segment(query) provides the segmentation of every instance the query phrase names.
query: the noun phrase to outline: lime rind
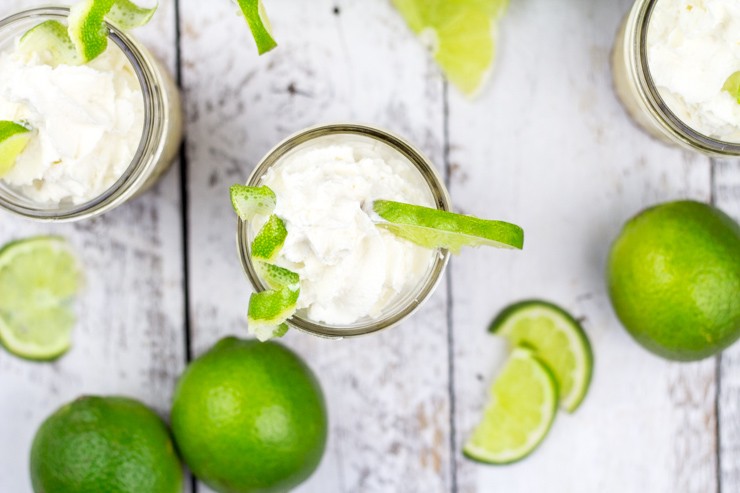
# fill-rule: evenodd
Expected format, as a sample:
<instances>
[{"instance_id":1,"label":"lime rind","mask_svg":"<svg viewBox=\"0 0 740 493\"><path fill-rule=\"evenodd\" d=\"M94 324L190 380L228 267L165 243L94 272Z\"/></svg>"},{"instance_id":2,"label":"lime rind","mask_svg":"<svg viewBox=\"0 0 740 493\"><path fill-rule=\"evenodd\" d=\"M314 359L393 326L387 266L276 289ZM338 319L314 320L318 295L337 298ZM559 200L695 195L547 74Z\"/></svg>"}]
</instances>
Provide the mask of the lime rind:
<instances>
[{"instance_id":1,"label":"lime rind","mask_svg":"<svg viewBox=\"0 0 740 493\"><path fill-rule=\"evenodd\" d=\"M270 289L280 289L286 287L296 291L300 286L300 278L298 274L288 269L261 261L255 261L254 266L258 275L267 285Z\"/></svg>"},{"instance_id":2,"label":"lime rind","mask_svg":"<svg viewBox=\"0 0 740 493\"><path fill-rule=\"evenodd\" d=\"M545 438L551 427L557 411L558 395L557 382L549 368L535 356L532 351L524 348L516 348L499 375L491 386L489 401L484 411L484 415L463 447L464 454L471 459L490 464L508 464L519 461L532 453Z\"/></svg>"},{"instance_id":3,"label":"lime rind","mask_svg":"<svg viewBox=\"0 0 740 493\"><path fill-rule=\"evenodd\" d=\"M271 31L271 26L267 15L261 0L236 0L245 18L256 43L259 55L261 55L277 47L277 43L273 37Z\"/></svg>"},{"instance_id":4,"label":"lime rind","mask_svg":"<svg viewBox=\"0 0 740 493\"><path fill-rule=\"evenodd\" d=\"M81 59L74 44L69 35L67 26L56 20L49 20L35 26L26 32L19 40L18 51L28 58L38 56L42 62L54 67L60 64L77 65L81 63Z\"/></svg>"},{"instance_id":5,"label":"lime rind","mask_svg":"<svg viewBox=\"0 0 740 493\"><path fill-rule=\"evenodd\" d=\"M263 342L275 337L282 337L288 330L287 320L295 314L300 290L285 287L280 289L264 291L252 294L250 298L248 313L248 331Z\"/></svg>"},{"instance_id":6,"label":"lime rind","mask_svg":"<svg viewBox=\"0 0 740 493\"><path fill-rule=\"evenodd\" d=\"M287 237L287 229L282 219L275 215L271 215L252 242L251 249L251 255L253 259L271 262L275 259L284 244Z\"/></svg>"},{"instance_id":7,"label":"lime rind","mask_svg":"<svg viewBox=\"0 0 740 493\"><path fill-rule=\"evenodd\" d=\"M68 33L73 44L83 63L93 60L107 49L109 32L105 22L105 17L112 7L116 0L83 0L71 6L68 18Z\"/></svg>"},{"instance_id":8,"label":"lime rind","mask_svg":"<svg viewBox=\"0 0 740 493\"><path fill-rule=\"evenodd\" d=\"M156 12L158 6L158 2L151 8L140 7L129 0L116 0L106 16L107 19L118 27L124 30L131 30L148 24Z\"/></svg>"},{"instance_id":9,"label":"lime rind","mask_svg":"<svg viewBox=\"0 0 740 493\"><path fill-rule=\"evenodd\" d=\"M723 90L726 91L740 104L740 71L737 71L730 75L723 86Z\"/></svg>"},{"instance_id":10,"label":"lime rind","mask_svg":"<svg viewBox=\"0 0 740 493\"><path fill-rule=\"evenodd\" d=\"M377 222L377 226L388 230L400 237L427 248L447 248L453 253L459 253L463 246L487 246L519 249L523 249L524 235L521 227L507 222L488 220L420 206L384 200L376 200L373 205L373 209L385 222Z\"/></svg>"},{"instance_id":11,"label":"lime rind","mask_svg":"<svg viewBox=\"0 0 740 493\"><path fill-rule=\"evenodd\" d=\"M491 333L507 338L513 346L525 346L533 349L538 357L548 365L558 379L560 390L560 407L570 413L576 412L589 390L593 369L593 352L588 338L580 323L567 312L555 304L540 300L527 300L512 305L503 310L492 322L489 329Z\"/></svg>"},{"instance_id":12,"label":"lime rind","mask_svg":"<svg viewBox=\"0 0 740 493\"><path fill-rule=\"evenodd\" d=\"M5 176L13 167L17 159L27 146L32 136L32 131L28 128L18 123L10 121L0 121L0 177Z\"/></svg>"},{"instance_id":13,"label":"lime rind","mask_svg":"<svg viewBox=\"0 0 740 493\"><path fill-rule=\"evenodd\" d=\"M237 184L230 187L230 197L233 208L241 220L248 221L252 220L255 215L271 215L276 206L276 195L268 186L255 187Z\"/></svg>"},{"instance_id":14,"label":"lime rind","mask_svg":"<svg viewBox=\"0 0 740 493\"><path fill-rule=\"evenodd\" d=\"M261 342L265 342L272 339L277 338L281 338L289 331L289 327L287 323L283 323L277 326L259 326L255 328L253 326L251 329L251 333Z\"/></svg>"}]
</instances>

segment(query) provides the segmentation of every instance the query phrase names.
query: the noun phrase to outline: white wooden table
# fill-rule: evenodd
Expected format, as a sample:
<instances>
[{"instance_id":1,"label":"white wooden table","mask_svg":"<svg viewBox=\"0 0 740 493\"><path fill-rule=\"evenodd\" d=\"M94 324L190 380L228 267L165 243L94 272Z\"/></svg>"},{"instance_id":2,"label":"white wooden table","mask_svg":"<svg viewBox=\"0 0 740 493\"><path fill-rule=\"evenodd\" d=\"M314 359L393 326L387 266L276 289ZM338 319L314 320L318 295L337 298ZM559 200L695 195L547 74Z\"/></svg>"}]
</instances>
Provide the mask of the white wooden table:
<instances>
[{"instance_id":1,"label":"white wooden table","mask_svg":"<svg viewBox=\"0 0 740 493\"><path fill-rule=\"evenodd\" d=\"M263 58L257 57L243 20L229 0L164 0L153 24L136 33L181 79L187 117L186 153L151 193L99 219L75 225L37 225L3 215L0 221L0 242L34 234L61 233L75 244L85 263L89 286L82 297L73 350L53 364L30 364L0 350L0 493L30 493L27 459L33 434L43 419L63 403L83 393L122 394L140 398L166 417L175 380L187 363L228 333L246 336L245 310L250 290L234 250L235 221L227 196L228 185L245 180L255 163L276 141L306 126L333 121L362 121L389 128L419 145L445 174L456 210L518 222L528 234L524 252L468 251L452 261L445 280L424 309L399 328L356 340L328 341L293 332L284 339L315 368L327 396L331 426L328 449L318 472L298 491L323 493L346 492L561 492L740 493L740 347L698 364L673 364L654 357L633 343L614 317L605 294L604 264L609 245L626 219L649 204L686 197L713 202L740 220L740 163L715 162L665 146L646 136L630 122L612 91L609 58L614 33L631 0L514 0L503 24L499 57L492 83L476 102L466 101L450 87L387 0L265 0L281 47ZM540 296L560 303L582 320L595 348L595 371L590 394L575 416L560 414L548 439L530 459L508 467L480 466L461 457L461 445L479 417L491 377L505 358L504 344L485 332L492 315L511 301ZM0 16L45 3L37 0L3 0ZM210 491L193 483L187 490Z\"/></svg>"}]
</instances>

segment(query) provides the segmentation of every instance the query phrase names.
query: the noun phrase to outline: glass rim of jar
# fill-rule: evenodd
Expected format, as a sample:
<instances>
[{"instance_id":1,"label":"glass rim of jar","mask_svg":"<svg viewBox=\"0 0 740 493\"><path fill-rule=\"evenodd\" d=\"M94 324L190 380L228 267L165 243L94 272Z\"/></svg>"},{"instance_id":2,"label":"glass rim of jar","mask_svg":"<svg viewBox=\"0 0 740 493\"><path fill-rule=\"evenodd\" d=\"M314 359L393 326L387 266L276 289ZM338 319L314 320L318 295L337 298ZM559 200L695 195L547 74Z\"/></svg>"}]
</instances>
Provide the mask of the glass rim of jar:
<instances>
[{"instance_id":1,"label":"glass rim of jar","mask_svg":"<svg viewBox=\"0 0 740 493\"><path fill-rule=\"evenodd\" d=\"M444 182L431 162L424 154L405 140L395 134L375 126L351 123L335 123L310 127L287 137L265 155L250 174L247 185L252 186L259 186L263 175L284 156L297 147L317 138L326 136L347 134L368 137L382 142L406 157L422 176L429 188L438 209L447 211L451 210L451 201ZM413 296L407 296L405 301L399 308L380 318L347 325L332 325L320 323L295 315L287 321L290 327L322 338L339 339L373 333L396 326L416 312L432 294L440 282L450 257L449 250L439 249L432 265L424 278L416 287ZM248 279L257 292L267 289L257 274L251 259L248 222L237 218L237 246L242 267Z\"/></svg>"},{"instance_id":2,"label":"glass rim of jar","mask_svg":"<svg viewBox=\"0 0 740 493\"><path fill-rule=\"evenodd\" d=\"M141 138L138 147L126 169L116 182L101 194L85 203L54 208L34 207L29 199L21 202L0 192L0 208L20 216L42 222L71 222L98 216L120 205L135 195L137 190L146 183L150 172L163 150L163 144L166 128L163 116L166 112L163 93L157 75L157 71L142 45L113 24L106 22L109 40L126 56L134 71L142 91L144 112L144 121ZM30 18L38 18L39 22L52 19L67 19L70 10L67 6L48 6L24 10L0 20L0 38L4 30L10 29L15 23L26 22Z\"/></svg>"},{"instance_id":3,"label":"glass rim of jar","mask_svg":"<svg viewBox=\"0 0 740 493\"><path fill-rule=\"evenodd\" d=\"M647 53L647 39L651 17L657 4L660 0L637 0L628 15L632 18L627 21L627 34L624 41L627 55L626 63L633 73L638 93L649 113L666 132L686 146L712 156L723 157L740 156L740 143L724 141L710 137L689 126L672 111L660 94L651 74Z\"/></svg>"}]
</instances>

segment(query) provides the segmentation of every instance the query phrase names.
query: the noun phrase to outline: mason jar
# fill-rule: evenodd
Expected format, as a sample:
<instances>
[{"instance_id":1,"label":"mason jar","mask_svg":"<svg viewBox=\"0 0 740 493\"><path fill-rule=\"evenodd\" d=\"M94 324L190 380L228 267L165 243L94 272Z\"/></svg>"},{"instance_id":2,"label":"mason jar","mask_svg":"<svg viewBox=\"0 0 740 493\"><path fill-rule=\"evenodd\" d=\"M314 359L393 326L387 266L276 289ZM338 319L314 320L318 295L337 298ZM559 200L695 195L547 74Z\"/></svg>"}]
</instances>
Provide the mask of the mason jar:
<instances>
[{"instance_id":1,"label":"mason jar","mask_svg":"<svg viewBox=\"0 0 740 493\"><path fill-rule=\"evenodd\" d=\"M703 134L680 119L661 96L651 73L648 58L647 42L651 19L659 0L637 0L623 21L616 38L612 53L612 68L615 90L627 111L635 122L651 135L666 143L679 146L713 157L733 157L740 156L740 142L727 142Z\"/></svg>"},{"instance_id":2,"label":"mason jar","mask_svg":"<svg viewBox=\"0 0 740 493\"><path fill-rule=\"evenodd\" d=\"M121 205L144 192L154 184L170 166L178 152L182 137L182 121L180 95L175 83L164 68L143 45L112 24L107 24L109 35L109 50L119 50L125 55L138 81L143 97L144 122L138 147L126 169L113 185L98 196L84 203L43 204L33 200L0 179L0 208L32 220L57 222L82 220L100 215ZM55 20L65 23L70 10L65 7L44 7L18 13L0 21L0 52L12 49L16 40L31 28L44 21Z\"/></svg>"},{"instance_id":3,"label":"mason jar","mask_svg":"<svg viewBox=\"0 0 740 493\"><path fill-rule=\"evenodd\" d=\"M332 143L351 142L365 142L380 146L419 175L431 203L439 210L450 211L450 200L446 188L431 162L416 148L401 138L380 128L363 125L342 123L309 128L287 138L270 151L258 164L248 179L247 186L261 186L263 178L272 167L278 166L295 153L324 141ZM344 338L376 332L397 325L413 314L433 293L440 280L449 259L449 252L444 249L430 250L430 260L426 271L415 286L402 293L382 309L378 317L365 317L351 324L343 325L333 325L310 320L304 310L299 310L288 322L290 327L318 336L328 338ZM237 248L245 274L256 291L265 291L266 287L256 272L249 249L256 232L249 222L238 220L237 233Z\"/></svg>"}]
</instances>

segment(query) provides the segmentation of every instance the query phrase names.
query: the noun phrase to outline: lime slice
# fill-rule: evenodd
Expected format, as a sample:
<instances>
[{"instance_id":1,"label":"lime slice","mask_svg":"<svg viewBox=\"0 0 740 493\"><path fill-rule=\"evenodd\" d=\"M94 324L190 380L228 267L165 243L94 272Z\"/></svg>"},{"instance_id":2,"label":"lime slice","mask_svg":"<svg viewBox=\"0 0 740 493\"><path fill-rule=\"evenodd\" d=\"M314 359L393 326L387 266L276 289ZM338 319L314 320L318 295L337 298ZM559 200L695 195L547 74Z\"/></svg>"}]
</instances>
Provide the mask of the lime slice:
<instances>
[{"instance_id":1,"label":"lime slice","mask_svg":"<svg viewBox=\"0 0 740 493\"><path fill-rule=\"evenodd\" d=\"M110 10L105 17L111 22L121 29L125 30L129 30L144 26L149 22L155 13L158 6L156 3L153 7L149 8L140 7L128 0L116 0Z\"/></svg>"},{"instance_id":2,"label":"lime slice","mask_svg":"<svg viewBox=\"0 0 740 493\"><path fill-rule=\"evenodd\" d=\"M82 282L82 276L76 259L66 241L57 237L37 237L8 244L0 250L0 339L7 349L17 356L34 360L50 360L58 357L70 348L70 336L75 323L75 316L72 304Z\"/></svg>"},{"instance_id":3,"label":"lime slice","mask_svg":"<svg viewBox=\"0 0 740 493\"><path fill-rule=\"evenodd\" d=\"M460 0L453 2L446 0L393 0L394 4L408 23L409 27L429 46L436 60L448 78L460 91L469 96L474 96L482 87L488 78L495 58L498 21L508 6L508 0Z\"/></svg>"},{"instance_id":4,"label":"lime slice","mask_svg":"<svg viewBox=\"0 0 740 493\"><path fill-rule=\"evenodd\" d=\"M296 311L296 307L300 291L296 289L284 288L251 294L248 312L248 324L249 332L255 335L259 340L264 341L273 337L281 337L287 330L286 322Z\"/></svg>"},{"instance_id":5,"label":"lime slice","mask_svg":"<svg viewBox=\"0 0 740 493\"><path fill-rule=\"evenodd\" d=\"M287 237L287 230L283 221L275 215L271 215L268 220L256 236L251 246L251 254L252 258L269 262L273 261L284 244Z\"/></svg>"},{"instance_id":6,"label":"lime slice","mask_svg":"<svg viewBox=\"0 0 740 493\"><path fill-rule=\"evenodd\" d=\"M385 222L378 222L377 226L384 228L400 237L427 248L446 248L457 254L463 246L487 246L522 249L524 238L523 230L518 226L507 222L486 220L425 207L384 200L374 201L373 209Z\"/></svg>"},{"instance_id":7,"label":"lime slice","mask_svg":"<svg viewBox=\"0 0 740 493\"><path fill-rule=\"evenodd\" d=\"M116 0L83 0L71 6L68 21L68 33L83 63L93 60L107 49L108 37L108 29L105 23L105 17L111 9Z\"/></svg>"},{"instance_id":8,"label":"lime slice","mask_svg":"<svg viewBox=\"0 0 740 493\"><path fill-rule=\"evenodd\" d=\"M26 127L20 124L10 121L0 121L0 177L6 175L13 167L18 156L23 152L31 138L32 132Z\"/></svg>"},{"instance_id":9,"label":"lime slice","mask_svg":"<svg viewBox=\"0 0 740 493\"><path fill-rule=\"evenodd\" d=\"M467 457L479 461L494 464L505 464L517 461L529 455L543 440L550 428L557 410L558 394L557 383L547 367L535 357L529 349L517 348L512 353L501 373L491 386L489 400L482 419L464 446L463 451Z\"/></svg>"},{"instance_id":10,"label":"lime slice","mask_svg":"<svg viewBox=\"0 0 740 493\"><path fill-rule=\"evenodd\" d=\"M730 76L725 83L722 90L729 92L731 96L735 98L740 105L740 71L737 71Z\"/></svg>"},{"instance_id":11,"label":"lime slice","mask_svg":"<svg viewBox=\"0 0 740 493\"><path fill-rule=\"evenodd\" d=\"M73 65L77 65L81 63L81 59L78 54L74 44L69 36L67 27L63 24L54 20L50 20L39 24L27 31L19 40L18 51L28 58L37 53L42 62L52 66L56 66L60 64Z\"/></svg>"},{"instance_id":12,"label":"lime slice","mask_svg":"<svg viewBox=\"0 0 740 493\"><path fill-rule=\"evenodd\" d=\"M236 0L246 20L254 38L258 49L258 53L261 55L275 48L277 44L272 35L270 23L263 5L260 0Z\"/></svg>"},{"instance_id":13,"label":"lime slice","mask_svg":"<svg viewBox=\"0 0 740 493\"><path fill-rule=\"evenodd\" d=\"M293 290L299 289L300 285L300 278L298 274L294 272L279 266L260 261L255 261L254 265L258 276L272 289L280 289L284 287L287 287Z\"/></svg>"},{"instance_id":14,"label":"lime slice","mask_svg":"<svg viewBox=\"0 0 740 493\"><path fill-rule=\"evenodd\" d=\"M233 209L242 220L247 221L251 220L256 214L267 215L272 214L276 206L276 197L274 192L267 186L255 187L237 184L230 187L230 196Z\"/></svg>"},{"instance_id":15,"label":"lime slice","mask_svg":"<svg viewBox=\"0 0 740 493\"><path fill-rule=\"evenodd\" d=\"M506 338L515 346L525 345L534 350L536 354L553 372L559 384L560 392L560 406L568 412L574 412L583 400L588 390L592 375L593 359L590 343L579 322L558 306L544 301L532 300L517 303L503 310L491 324L490 331Z\"/></svg>"}]
</instances>

